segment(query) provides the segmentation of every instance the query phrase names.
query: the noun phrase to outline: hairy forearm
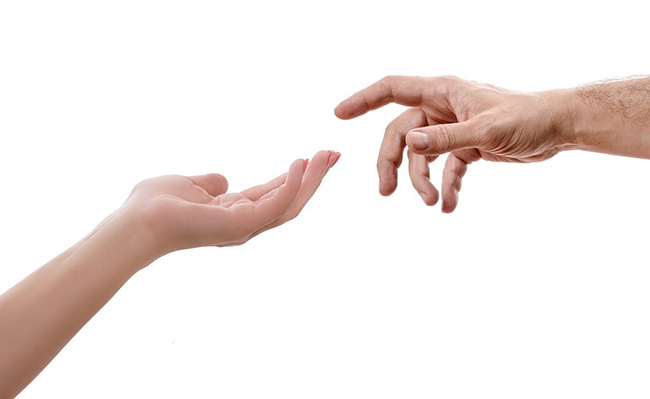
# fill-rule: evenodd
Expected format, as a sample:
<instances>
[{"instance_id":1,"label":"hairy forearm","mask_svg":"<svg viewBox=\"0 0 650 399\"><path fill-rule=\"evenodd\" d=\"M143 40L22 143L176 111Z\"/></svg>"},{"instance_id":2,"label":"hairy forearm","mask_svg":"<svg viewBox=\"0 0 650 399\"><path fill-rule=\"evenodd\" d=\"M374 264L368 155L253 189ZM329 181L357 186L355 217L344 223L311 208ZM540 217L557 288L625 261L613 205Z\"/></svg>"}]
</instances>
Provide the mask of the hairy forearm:
<instances>
[{"instance_id":1,"label":"hairy forearm","mask_svg":"<svg viewBox=\"0 0 650 399\"><path fill-rule=\"evenodd\" d=\"M573 98L572 104L575 141L577 148L585 150L620 155L643 158L650 158L650 77L638 77L621 80L610 81L584 86L568 92Z\"/></svg>"},{"instance_id":2,"label":"hairy forearm","mask_svg":"<svg viewBox=\"0 0 650 399\"><path fill-rule=\"evenodd\" d=\"M148 252L144 242L140 240L131 218L118 211L103 222L90 234L77 244L34 272L0 297L0 398L11 398L18 394L56 355L66 344L87 322L122 286L135 273L155 259L154 253Z\"/></svg>"}]
</instances>

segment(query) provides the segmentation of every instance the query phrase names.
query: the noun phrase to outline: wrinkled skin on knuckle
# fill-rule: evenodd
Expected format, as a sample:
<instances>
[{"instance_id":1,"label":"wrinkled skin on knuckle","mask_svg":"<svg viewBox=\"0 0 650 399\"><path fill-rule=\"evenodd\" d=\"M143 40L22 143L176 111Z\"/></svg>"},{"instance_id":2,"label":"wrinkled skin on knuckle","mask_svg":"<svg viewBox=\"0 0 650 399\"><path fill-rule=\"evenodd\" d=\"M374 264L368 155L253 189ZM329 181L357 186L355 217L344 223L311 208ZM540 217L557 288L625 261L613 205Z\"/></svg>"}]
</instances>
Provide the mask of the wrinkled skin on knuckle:
<instances>
[{"instance_id":1,"label":"wrinkled skin on knuckle","mask_svg":"<svg viewBox=\"0 0 650 399\"><path fill-rule=\"evenodd\" d=\"M443 83L449 85L457 85L465 82L464 80L455 75L443 75L438 78L438 79L440 83Z\"/></svg>"},{"instance_id":2,"label":"wrinkled skin on knuckle","mask_svg":"<svg viewBox=\"0 0 650 399\"><path fill-rule=\"evenodd\" d=\"M527 115L526 111L513 109L511 113L501 112L482 119L480 133L484 144L480 148L482 155L486 160L512 162L534 162L548 159L558 152L549 142L547 132L543 126L539 126L527 119L522 119L522 115Z\"/></svg>"},{"instance_id":3,"label":"wrinkled skin on knuckle","mask_svg":"<svg viewBox=\"0 0 650 399\"><path fill-rule=\"evenodd\" d=\"M433 142L433 146L437 149L440 154L445 153L450 151L454 144L455 138L449 126L447 125L440 125L438 131L431 138Z\"/></svg>"},{"instance_id":4,"label":"wrinkled skin on knuckle","mask_svg":"<svg viewBox=\"0 0 650 399\"><path fill-rule=\"evenodd\" d=\"M451 120L451 115L446 115L450 122L462 122L469 121L486 113L499 113L510 100L513 94L507 90L494 86L473 81L469 81L453 76L447 76L443 78L445 92L443 97L447 99L449 108L453 110L453 116L454 120Z\"/></svg>"},{"instance_id":5,"label":"wrinkled skin on knuckle","mask_svg":"<svg viewBox=\"0 0 650 399\"><path fill-rule=\"evenodd\" d=\"M507 135L505 133L497 116L491 113L485 113L476 118L473 125L475 129L471 129L474 131L480 149L497 154L503 144L504 139Z\"/></svg>"},{"instance_id":6,"label":"wrinkled skin on knuckle","mask_svg":"<svg viewBox=\"0 0 650 399\"><path fill-rule=\"evenodd\" d=\"M389 94L388 98L383 102L387 103L393 100L392 90L392 86L398 78L398 76L394 75L387 75L378 81L379 86L383 89L382 90Z\"/></svg>"},{"instance_id":7,"label":"wrinkled skin on knuckle","mask_svg":"<svg viewBox=\"0 0 650 399\"><path fill-rule=\"evenodd\" d=\"M458 79L454 86L454 90L449 92L450 101L456 111L456 116L459 122L463 122L469 120L486 112L493 112L498 111L499 106L507 103L512 94L506 90L492 85Z\"/></svg>"}]
</instances>

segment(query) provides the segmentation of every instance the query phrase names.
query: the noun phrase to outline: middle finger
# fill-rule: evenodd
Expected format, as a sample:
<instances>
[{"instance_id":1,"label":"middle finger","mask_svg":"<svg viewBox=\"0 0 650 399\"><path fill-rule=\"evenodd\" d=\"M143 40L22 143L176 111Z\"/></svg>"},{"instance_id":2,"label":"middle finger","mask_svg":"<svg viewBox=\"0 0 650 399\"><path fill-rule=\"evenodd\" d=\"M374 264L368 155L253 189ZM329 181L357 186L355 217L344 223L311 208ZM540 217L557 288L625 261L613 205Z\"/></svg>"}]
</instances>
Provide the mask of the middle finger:
<instances>
[{"instance_id":1,"label":"middle finger","mask_svg":"<svg viewBox=\"0 0 650 399\"><path fill-rule=\"evenodd\" d=\"M379 190L382 195L387 196L393 193L397 186L397 170L402 163L404 149L406 145L405 140L406 135L410 130L428 125L425 113L420 108L411 108L402 113L387 126L380 149L377 164L377 168L379 176Z\"/></svg>"}]
</instances>

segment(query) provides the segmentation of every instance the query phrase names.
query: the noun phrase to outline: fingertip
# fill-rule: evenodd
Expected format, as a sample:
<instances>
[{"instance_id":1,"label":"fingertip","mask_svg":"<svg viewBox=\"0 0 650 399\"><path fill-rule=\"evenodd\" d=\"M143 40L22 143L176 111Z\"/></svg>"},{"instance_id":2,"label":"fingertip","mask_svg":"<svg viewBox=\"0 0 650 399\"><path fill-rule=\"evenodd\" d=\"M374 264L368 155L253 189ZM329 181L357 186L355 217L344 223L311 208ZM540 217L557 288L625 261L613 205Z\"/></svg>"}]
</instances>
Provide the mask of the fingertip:
<instances>
[{"instance_id":1,"label":"fingertip","mask_svg":"<svg viewBox=\"0 0 650 399\"><path fill-rule=\"evenodd\" d=\"M305 171L309 163L309 159L302 159L302 158L294 161L290 166L285 184L287 184L290 180L294 179L301 178Z\"/></svg>"},{"instance_id":2,"label":"fingertip","mask_svg":"<svg viewBox=\"0 0 650 399\"><path fill-rule=\"evenodd\" d=\"M341 156L341 153L334 151L333 154L333 158L332 163L330 167L333 167L337 163Z\"/></svg>"},{"instance_id":3,"label":"fingertip","mask_svg":"<svg viewBox=\"0 0 650 399\"><path fill-rule=\"evenodd\" d=\"M325 173L326 172L335 165L338 161L341 155L339 152L338 152L330 150L326 151L320 151L327 154L327 158L325 162L326 169Z\"/></svg>"},{"instance_id":4,"label":"fingertip","mask_svg":"<svg viewBox=\"0 0 650 399\"><path fill-rule=\"evenodd\" d=\"M337 154L333 151L320 150L314 154L307 164L309 171L316 171L326 172L332 166L332 162L334 162L335 154ZM308 172L306 173L312 173Z\"/></svg>"},{"instance_id":5,"label":"fingertip","mask_svg":"<svg viewBox=\"0 0 650 399\"><path fill-rule=\"evenodd\" d=\"M350 120L362 115L368 111L365 104L359 101L355 97L357 96L353 96L342 102L336 107L334 112L336 116L340 119L345 120Z\"/></svg>"},{"instance_id":6,"label":"fingertip","mask_svg":"<svg viewBox=\"0 0 650 399\"><path fill-rule=\"evenodd\" d=\"M439 192L431 182L428 176L428 168L424 171L420 171L419 173L413 174L414 170L413 169L417 163L414 159L409 164L410 169L411 173L411 180L414 188L419 194L426 205L429 206L435 205L438 201L439 197Z\"/></svg>"},{"instance_id":7,"label":"fingertip","mask_svg":"<svg viewBox=\"0 0 650 399\"><path fill-rule=\"evenodd\" d=\"M228 189L228 182L225 176L215 173L210 173L205 175L191 176L187 177L191 182L199 186L205 190L209 195L216 196L225 193Z\"/></svg>"},{"instance_id":8,"label":"fingertip","mask_svg":"<svg viewBox=\"0 0 650 399\"><path fill-rule=\"evenodd\" d=\"M209 176L216 181L218 181L222 183L223 185L227 186L228 184L227 178L224 176L218 173L211 173L207 175Z\"/></svg>"},{"instance_id":9,"label":"fingertip","mask_svg":"<svg viewBox=\"0 0 650 399\"><path fill-rule=\"evenodd\" d=\"M382 196L388 196L392 194L396 189L398 184L398 178L397 169L394 163L381 158L380 158L377 164L377 168L379 180L379 191Z\"/></svg>"},{"instance_id":10,"label":"fingertip","mask_svg":"<svg viewBox=\"0 0 650 399\"><path fill-rule=\"evenodd\" d=\"M227 192L229 187L229 183L226 177L220 174L216 174L221 181L222 181L223 186L223 191L226 192Z\"/></svg>"},{"instance_id":11,"label":"fingertip","mask_svg":"<svg viewBox=\"0 0 650 399\"><path fill-rule=\"evenodd\" d=\"M382 196L389 196L395 192L397 185L397 183L392 181L382 180L380 179L379 187L379 191Z\"/></svg>"},{"instance_id":12,"label":"fingertip","mask_svg":"<svg viewBox=\"0 0 650 399\"><path fill-rule=\"evenodd\" d=\"M290 169L297 167L295 166L297 165L304 166L306 162L307 163L309 162L309 158L298 158L290 165Z\"/></svg>"},{"instance_id":13,"label":"fingertip","mask_svg":"<svg viewBox=\"0 0 650 399\"><path fill-rule=\"evenodd\" d=\"M420 195L424 203L428 206L432 206L436 204L439 199L439 195L438 190L434 189L430 191L432 192L427 193L423 192L419 192Z\"/></svg>"},{"instance_id":14,"label":"fingertip","mask_svg":"<svg viewBox=\"0 0 650 399\"><path fill-rule=\"evenodd\" d=\"M397 186L397 174L396 170L388 168L379 171L379 191L382 196L390 196L396 190Z\"/></svg>"},{"instance_id":15,"label":"fingertip","mask_svg":"<svg viewBox=\"0 0 650 399\"><path fill-rule=\"evenodd\" d=\"M334 112L335 116L338 118L344 120L349 118L346 118L346 114L344 111L344 109L343 102L341 103L335 107Z\"/></svg>"},{"instance_id":16,"label":"fingertip","mask_svg":"<svg viewBox=\"0 0 650 399\"><path fill-rule=\"evenodd\" d=\"M443 199L441 208L442 212L447 214L451 213L456 209L458 201L458 192L454 189L443 194Z\"/></svg>"},{"instance_id":17,"label":"fingertip","mask_svg":"<svg viewBox=\"0 0 650 399\"><path fill-rule=\"evenodd\" d=\"M416 153L420 153L426 151L430 146L430 140L427 134L423 132L419 131L410 131L406 136L406 143L409 149Z\"/></svg>"}]
</instances>

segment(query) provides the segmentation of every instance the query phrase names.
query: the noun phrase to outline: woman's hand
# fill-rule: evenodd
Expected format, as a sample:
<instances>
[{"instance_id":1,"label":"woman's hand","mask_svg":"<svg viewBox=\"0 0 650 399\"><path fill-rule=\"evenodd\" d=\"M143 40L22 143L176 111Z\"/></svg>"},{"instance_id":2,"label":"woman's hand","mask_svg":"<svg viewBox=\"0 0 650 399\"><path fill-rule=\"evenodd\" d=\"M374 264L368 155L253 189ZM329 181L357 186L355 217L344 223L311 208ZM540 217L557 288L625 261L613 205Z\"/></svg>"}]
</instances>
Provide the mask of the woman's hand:
<instances>
[{"instance_id":1,"label":"woman's hand","mask_svg":"<svg viewBox=\"0 0 650 399\"><path fill-rule=\"evenodd\" d=\"M175 250L205 246L225 246L240 245L262 232L282 224L296 217L317 189L325 175L341 155L332 151L319 151L311 161L299 159L292 163L288 172L264 184L250 188L239 193L226 193L228 185L226 178L218 174L210 174L190 177L176 176L164 176L145 180L137 185L123 207L130 215L137 215L143 230L141 235L159 256Z\"/></svg>"},{"instance_id":2,"label":"woman's hand","mask_svg":"<svg viewBox=\"0 0 650 399\"><path fill-rule=\"evenodd\" d=\"M160 256L177 249L211 245L221 246L241 244L258 234L296 217L314 193L328 170L336 163L340 154L329 151L320 151L311 161L297 160L291 165L289 172L265 184L248 189L240 193L226 193L227 183L223 176L215 174L191 177L165 176L146 180L137 185L123 207L99 224L89 235L0 296L0 398L16 396L52 359L83 326L120 288L133 275Z\"/></svg>"}]
</instances>

